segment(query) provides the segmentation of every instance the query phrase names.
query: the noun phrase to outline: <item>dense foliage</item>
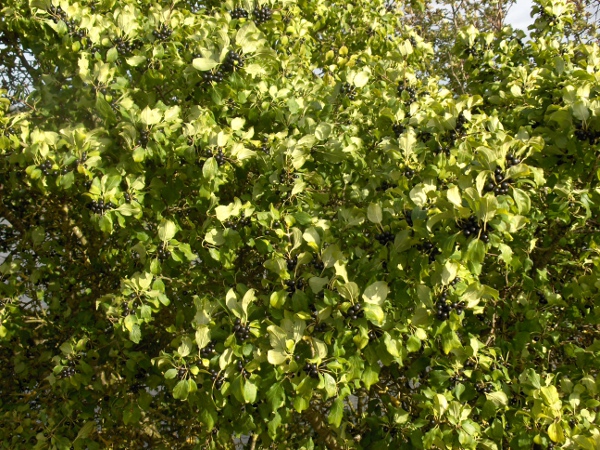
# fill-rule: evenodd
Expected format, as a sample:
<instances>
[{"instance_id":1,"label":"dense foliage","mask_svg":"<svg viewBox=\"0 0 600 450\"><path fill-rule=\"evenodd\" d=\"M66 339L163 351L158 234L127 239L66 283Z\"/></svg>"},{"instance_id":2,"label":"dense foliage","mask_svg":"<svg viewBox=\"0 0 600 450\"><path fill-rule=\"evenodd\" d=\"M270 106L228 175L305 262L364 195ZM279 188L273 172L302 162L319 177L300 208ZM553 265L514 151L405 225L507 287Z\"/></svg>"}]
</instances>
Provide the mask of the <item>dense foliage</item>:
<instances>
[{"instance_id":1,"label":"dense foliage","mask_svg":"<svg viewBox=\"0 0 600 450\"><path fill-rule=\"evenodd\" d=\"M564 38L573 20L572 6L560 0L538 0L530 39L508 27L489 33L463 27L452 49L468 75L461 92L452 92L446 74L432 73L435 48L404 22L400 7L393 2L304 0L271 2L106 0L98 2L4 0L0 32L30 84L26 98L12 87L0 98L0 355L0 448L25 449L233 448L243 434L252 448L462 449L600 448L600 286L599 229L600 47Z\"/></svg>"}]
</instances>

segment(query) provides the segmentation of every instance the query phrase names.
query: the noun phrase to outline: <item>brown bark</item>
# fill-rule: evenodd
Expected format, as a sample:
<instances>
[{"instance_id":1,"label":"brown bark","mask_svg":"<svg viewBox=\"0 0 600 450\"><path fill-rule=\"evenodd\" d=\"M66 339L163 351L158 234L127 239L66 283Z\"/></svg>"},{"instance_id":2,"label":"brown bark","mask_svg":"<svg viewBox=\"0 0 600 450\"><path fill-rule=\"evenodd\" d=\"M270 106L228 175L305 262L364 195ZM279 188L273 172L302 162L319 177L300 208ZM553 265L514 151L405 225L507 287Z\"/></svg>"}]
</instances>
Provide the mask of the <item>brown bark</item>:
<instances>
[{"instance_id":1,"label":"brown bark","mask_svg":"<svg viewBox=\"0 0 600 450\"><path fill-rule=\"evenodd\" d=\"M304 417L309 423L318 435L320 441L330 450L343 450L344 446L340 445L334 433L325 422L321 413L313 407L309 407L304 413Z\"/></svg>"}]
</instances>

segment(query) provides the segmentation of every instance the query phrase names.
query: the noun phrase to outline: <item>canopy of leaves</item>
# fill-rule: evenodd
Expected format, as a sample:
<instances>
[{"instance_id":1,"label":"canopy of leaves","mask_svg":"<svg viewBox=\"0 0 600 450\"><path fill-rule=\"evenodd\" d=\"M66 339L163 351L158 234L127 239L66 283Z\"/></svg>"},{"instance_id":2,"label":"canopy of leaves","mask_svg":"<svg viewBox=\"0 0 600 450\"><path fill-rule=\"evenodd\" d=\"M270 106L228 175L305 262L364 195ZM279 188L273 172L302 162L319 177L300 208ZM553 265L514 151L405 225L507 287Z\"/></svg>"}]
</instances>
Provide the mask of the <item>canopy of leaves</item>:
<instances>
[{"instance_id":1,"label":"canopy of leaves","mask_svg":"<svg viewBox=\"0 0 600 450\"><path fill-rule=\"evenodd\" d=\"M464 449L599 448L600 286L599 229L600 47L566 39L575 10L563 0L538 0L530 40L508 27L488 32L462 27L451 49L469 75L459 92L451 90L445 73L434 71L435 47L404 22L402 12L379 0L340 2L313 0L267 2L107 0L97 2L4 0L1 25L30 84L17 113L8 90L0 100L0 338L0 448L15 449L205 449L232 448L250 435L249 448Z\"/></svg>"}]
</instances>

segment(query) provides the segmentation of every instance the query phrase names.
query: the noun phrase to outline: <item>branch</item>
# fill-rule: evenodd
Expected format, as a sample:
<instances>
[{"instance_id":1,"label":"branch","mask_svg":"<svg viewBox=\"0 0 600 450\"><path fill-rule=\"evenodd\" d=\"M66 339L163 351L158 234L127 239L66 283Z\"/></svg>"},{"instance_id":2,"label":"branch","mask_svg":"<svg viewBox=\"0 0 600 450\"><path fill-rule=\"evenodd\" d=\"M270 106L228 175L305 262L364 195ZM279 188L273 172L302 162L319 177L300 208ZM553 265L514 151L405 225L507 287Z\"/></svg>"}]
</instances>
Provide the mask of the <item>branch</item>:
<instances>
[{"instance_id":1,"label":"branch","mask_svg":"<svg viewBox=\"0 0 600 450\"><path fill-rule=\"evenodd\" d=\"M343 450L344 448L338 442L332 431L324 421L320 412L313 407L311 407L305 411L304 417L309 423L315 431L327 449L332 450Z\"/></svg>"},{"instance_id":2,"label":"branch","mask_svg":"<svg viewBox=\"0 0 600 450\"><path fill-rule=\"evenodd\" d=\"M258 440L258 436L257 434L253 434L249 443L250 443L249 450L255 450L256 445Z\"/></svg>"}]
</instances>

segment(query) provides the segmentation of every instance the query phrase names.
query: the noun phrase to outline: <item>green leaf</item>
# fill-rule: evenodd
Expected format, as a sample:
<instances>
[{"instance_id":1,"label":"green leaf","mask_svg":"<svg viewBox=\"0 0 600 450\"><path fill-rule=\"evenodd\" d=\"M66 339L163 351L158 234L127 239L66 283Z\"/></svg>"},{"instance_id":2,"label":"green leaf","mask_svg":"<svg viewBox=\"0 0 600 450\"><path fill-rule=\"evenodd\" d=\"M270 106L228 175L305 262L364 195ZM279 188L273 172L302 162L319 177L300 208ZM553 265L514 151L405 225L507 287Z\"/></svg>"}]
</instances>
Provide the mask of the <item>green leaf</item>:
<instances>
[{"instance_id":1,"label":"green leaf","mask_svg":"<svg viewBox=\"0 0 600 450\"><path fill-rule=\"evenodd\" d=\"M368 207L367 212L367 218L372 222L377 224L381 223L382 219L382 210L380 205L378 204L371 203Z\"/></svg>"},{"instance_id":2,"label":"green leaf","mask_svg":"<svg viewBox=\"0 0 600 450\"><path fill-rule=\"evenodd\" d=\"M245 380L243 383L243 397L246 403L254 403L256 399L257 393L257 387L254 383L249 380Z\"/></svg>"},{"instance_id":3,"label":"green leaf","mask_svg":"<svg viewBox=\"0 0 600 450\"><path fill-rule=\"evenodd\" d=\"M458 266L455 262L447 261L442 270L442 282L444 285L448 285L451 281L455 279L458 270Z\"/></svg>"},{"instance_id":4,"label":"green leaf","mask_svg":"<svg viewBox=\"0 0 600 450\"><path fill-rule=\"evenodd\" d=\"M590 115L589 110L585 103L582 101L576 101L572 106L573 113L574 117L583 122L587 121Z\"/></svg>"},{"instance_id":5,"label":"green leaf","mask_svg":"<svg viewBox=\"0 0 600 450\"><path fill-rule=\"evenodd\" d=\"M270 364L278 366L284 364L287 359L287 355L284 349L283 348L279 348L277 349L273 349L268 351L267 355L267 359Z\"/></svg>"},{"instance_id":6,"label":"green leaf","mask_svg":"<svg viewBox=\"0 0 600 450\"><path fill-rule=\"evenodd\" d=\"M163 242L167 242L172 239L175 235L177 231L177 227L176 227L175 223L169 220L163 220L160 225L158 229L158 236Z\"/></svg>"},{"instance_id":7,"label":"green leaf","mask_svg":"<svg viewBox=\"0 0 600 450\"><path fill-rule=\"evenodd\" d=\"M444 395L440 394L436 394L434 398L434 411L437 417L441 417L445 413L448 408L448 402Z\"/></svg>"},{"instance_id":8,"label":"green leaf","mask_svg":"<svg viewBox=\"0 0 600 450\"><path fill-rule=\"evenodd\" d=\"M66 342L62 344L61 343L60 349L65 355L69 355L73 353L73 348L71 344L72 343Z\"/></svg>"},{"instance_id":9,"label":"green leaf","mask_svg":"<svg viewBox=\"0 0 600 450\"><path fill-rule=\"evenodd\" d=\"M366 367L361 376L361 380L365 386L367 390L379 381L379 374L380 368L377 366L373 367L369 365Z\"/></svg>"},{"instance_id":10,"label":"green leaf","mask_svg":"<svg viewBox=\"0 0 600 450\"><path fill-rule=\"evenodd\" d=\"M309 227L303 234L303 238L306 243L315 251L319 251L320 245L320 237L316 229L312 227Z\"/></svg>"},{"instance_id":11,"label":"green leaf","mask_svg":"<svg viewBox=\"0 0 600 450\"><path fill-rule=\"evenodd\" d=\"M80 429L77 435L75 440L80 439L84 439L88 437L92 432L96 426L96 423L93 421L87 421Z\"/></svg>"},{"instance_id":12,"label":"green leaf","mask_svg":"<svg viewBox=\"0 0 600 450\"><path fill-rule=\"evenodd\" d=\"M558 422L553 422L555 423L550 424L548 428L548 435L553 442L561 443L565 441L565 438L562 425Z\"/></svg>"},{"instance_id":13,"label":"green leaf","mask_svg":"<svg viewBox=\"0 0 600 450\"><path fill-rule=\"evenodd\" d=\"M369 285L365 290L363 294L363 298L365 302L381 306L383 305L389 293L389 289L387 283L384 281L378 281Z\"/></svg>"},{"instance_id":14,"label":"green leaf","mask_svg":"<svg viewBox=\"0 0 600 450\"><path fill-rule=\"evenodd\" d=\"M454 349L462 348L461 342L455 332L451 331L442 334L442 340L443 350L445 354L449 354Z\"/></svg>"},{"instance_id":15,"label":"green leaf","mask_svg":"<svg viewBox=\"0 0 600 450\"><path fill-rule=\"evenodd\" d=\"M496 197L488 195L479 200L479 207L477 211L477 217L481 220L485 222L489 222L493 218L498 207L498 202Z\"/></svg>"},{"instance_id":16,"label":"green leaf","mask_svg":"<svg viewBox=\"0 0 600 450\"><path fill-rule=\"evenodd\" d=\"M343 414L344 406L343 400L339 397L334 400L330 410L328 417L328 423L332 425L333 427L338 428L340 425L343 418Z\"/></svg>"},{"instance_id":17,"label":"green leaf","mask_svg":"<svg viewBox=\"0 0 600 450\"><path fill-rule=\"evenodd\" d=\"M507 406L508 404L508 399L506 395L503 391L499 391L495 392L489 393L486 394L486 398L494 404L497 408L501 406Z\"/></svg>"},{"instance_id":18,"label":"green leaf","mask_svg":"<svg viewBox=\"0 0 600 450\"><path fill-rule=\"evenodd\" d=\"M412 335L408 338L406 346L408 352L417 352L421 347L421 341L417 336L413 335Z\"/></svg>"},{"instance_id":19,"label":"green leaf","mask_svg":"<svg viewBox=\"0 0 600 450\"><path fill-rule=\"evenodd\" d=\"M328 373L324 373L322 374L323 384L323 388L325 391L325 399L331 398L337 395L337 385L335 379Z\"/></svg>"},{"instance_id":20,"label":"green leaf","mask_svg":"<svg viewBox=\"0 0 600 450\"><path fill-rule=\"evenodd\" d=\"M162 111L155 109L151 109L147 106L141 113L140 117L141 121L147 125L152 125L156 124L160 122L162 118Z\"/></svg>"},{"instance_id":21,"label":"green leaf","mask_svg":"<svg viewBox=\"0 0 600 450\"><path fill-rule=\"evenodd\" d=\"M531 202L529 197L526 192L522 190L517 188L513 188L513 197L519 214L528 214L531 208Z\"/></svg>"},{"instance_id":22,"label":"green leaf","mask_svg":"<svg viewBox=\"0 0 600 450\"><path fill-rule=\"evenodd\" d=\"M108 234L112 233L113 229L113 223L111 217L107 214L100 217L99 222L99 226L102 232Z\"/></svg>"},{"instance_id":23,"label":"green leaf","mask_svg":"<svg viewBox=\"0 0 600 450\"><path fill-rule=\"evenodd\" d=\"M472 239L469 243L467 250L466 258L468 261L477 263L481 264L485 257L485 245L481 240L477 239Z\"/></svg>"},{"instance_id":24,"label":"green leaf","mask_svg":"<svg viewBox=\"0 0 600 450\"><path fill-rule=\"evenodd\" d=\"M234 130L234 131L243 129L244 123L245 123L245 119L240 117L235 117L237 118L232 119L231 126L232 130Z\"/></svg>"},{"instance_id":25,"label":"green leaf","mask_svg":"<svg viewBox=\"0 0 600 450\"><path fill-rule=\"evenodd\" d=\"M201 422L205 425L208 430L211 430L217 422L218 418L217 412L216 412L209 399L204 399L206 400L202 403L204 407L200 408L200 412L199 417Z\"/></svg>"},{"instance_id":26,"label":"green leaf","mask_svg":"<svg viewBox=\"0 0 600 450\"><path fill-rule=\"evenodd\" d=\"M139 422L141 418L141 412L138 406L134 404L129 404L123 411L123 421L126 425L131 424L135 424Z\"/></svg>"},{"instance_id":27,"label":"green leaf","mask_svg":"<svg viewBox=\"0 0 600 450\"><path fill-rule=\"evenodd\" d=\"M358 88L362 88L362 87L366 86L369 80L369 73L365 71L360 71L362 72L357 73L353 81L354 85Z\"/></svg>"},{"instance_id":28,"label":"green leaf","mask_svg":"<svg viewBox=\"0 0 600 450\"><path fill-rule=\"evenodd\" d=\"M195 337L196 343L199 349L201 349L205 347L209 344L211 339L210 330L208 326L204 325L202 325L196 330Z\"/></svg>"},{"instance_id":29,"label":"green leaf","mask_svg":"<svg viewBox=\"0 0 600 450\"><path fill-rule=\"evenodd\" d=\"M332 126L330 124L322 122L317 127L315 131L315 137L319 140L323 141L328 139L330 135L332 130Z\"/></svg>"},{"instance_id":30,"label":"green leaf","mask_svg":"<svg viewBox=\"0 0 600 450\"><path fill-rule=\"evenodd\" d=\"M202 169L203 177L208 180L211 180L215 178L219 171L218 167L218 163L214 157L209 157L205 162Z\"/></svg>"},{"instance_id":31,"label":"green leaf","mask_svg":"<svg viewBox=\"0 0 600 450\"><path fill-rule=\"evenodd\" d=\"M385 315L383 309L378 305L374 304L366 303L363 307L365 313L365 317L374 324L378 326L382 325L385 319Z\"/></svg>"},{"instance_id":32,"label":"green leaf","mask_svg":"<svg viewBox=\"0 0 600 450\"><path fill-rule=\"evenodd\" d=\"M173 396L175 399L182 400L186 400L188 396L189 392L189 388L188 381L186 380L180 380L176 385L173 390Z\"/></svg>"},{"instance_id":33,"label":"green leaf","mask_svg":"<svg viewBox=\"0 0 600 450\"><path fill-rule=\"evenodd\" d=\"M213 60L209 58L195 58L192 62L193 67L197 70L202 71L207 71L211 70L216 67L219 63L218 61Z\"/></svg>"},{"instance_id":34,"label":"green leaf","mask_svg":"<svg viewBox=\"0 0 600 450\"><path fill-rule=\"evenodd\" d=\"M281 407L284 406L286 397L284 388L282 387L281 383L273 383L267 391L265 395L272 411L275 411Z\"/></svg>"},{"instance_id":35,"label":"green leaf","mask_svg":"<svg viewBox=\"0 0 600 450\"><path fill-rule=\"evenodd\" d=\"M172 369L167 370L164 375L165 379L174 379L177 375L178 371L176 368L172 368Z\"/></svg>"},{"instance_id":36,"label":"green leaf","mask_svg":"<svg viewBox=\"0 0 600 450\"><path fill-rule=\"evenodd\" d=\"M541 387L540 392L542 398L547 405L552 406L556 404L556 403L560 403L560 398L556 387L552 385L548 386Z\"/></svg>"},{"instance_id":37,"label":"green leaf","mask_svg":"<svg viewBox=\"0 0 600 450\"><path fill-rule=\"evenodd\" d=\"M136 343L136 344L140 342L141 338L141 330L138 324L134 324L131 329L130 332L129 337L132 342Z\"/></svg>"},{"instance_id":38,"label":"green leaf","mask_svg":"<svg viewBox=\"0 0 600 450\"><path fill-rule=\"evenodd\" d=\"M462 206L462 201L459 189L457 186L451 186L448 190L446 194L449 201L455 205L455 206L460 207Z\"/></svg>"}]
</instances>

